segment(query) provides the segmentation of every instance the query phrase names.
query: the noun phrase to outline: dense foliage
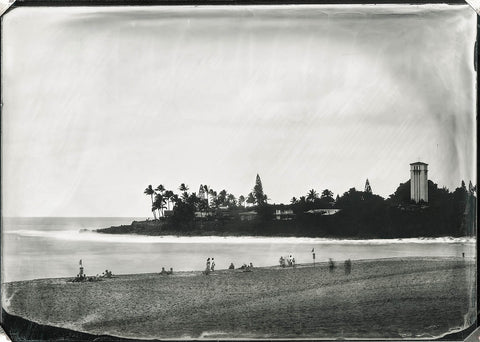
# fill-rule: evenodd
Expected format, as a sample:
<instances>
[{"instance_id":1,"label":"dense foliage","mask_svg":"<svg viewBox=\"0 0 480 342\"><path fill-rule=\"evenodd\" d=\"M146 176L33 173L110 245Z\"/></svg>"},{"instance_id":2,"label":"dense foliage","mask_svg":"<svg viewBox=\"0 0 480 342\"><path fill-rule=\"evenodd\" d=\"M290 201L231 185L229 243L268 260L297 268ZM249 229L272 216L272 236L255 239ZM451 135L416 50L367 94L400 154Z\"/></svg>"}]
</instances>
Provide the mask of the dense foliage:
<instances>
[{"instance_id":1,"label":"dense foliage","mask_svg":"<svg viewBox=\"0 0 480 342\"><path fill-rule=\"evenodd\" d=\"M225 190L217 192L206 185L201 185L198 193L189 193L186 185L182 183L178 189L182 192L178 195L160 185L154 191L150 184L143 192L150 197L154 221L136 222L130 226L116 227L102 231L111 233L115 232L134 233L153 235L172 233L205 235L206 234L235 235L312 236L363 238L389 238L451 236L474 236L476 231L476 188L470 183L468 189L463 181L453 192L430 181L428 183L429 203L415 203L410 200L410 181L400 184L393 194L386 199L373 193L368 180L364 191L359 191L354 188L335 198L332 191L325 189L319 194L312 188L305 196L293 197L290 204L269 204L267 195L263 191L261 179L258 174L253 188L246 198L242 196L236 197ZM321 209L339 209L328 214L320 213ZM247 219L242 215L253 212L255 214ZM288 218L279 215L278 213L287 213ZM156 220L156 211L160 219Z\"/></svg>"}]
</instances>

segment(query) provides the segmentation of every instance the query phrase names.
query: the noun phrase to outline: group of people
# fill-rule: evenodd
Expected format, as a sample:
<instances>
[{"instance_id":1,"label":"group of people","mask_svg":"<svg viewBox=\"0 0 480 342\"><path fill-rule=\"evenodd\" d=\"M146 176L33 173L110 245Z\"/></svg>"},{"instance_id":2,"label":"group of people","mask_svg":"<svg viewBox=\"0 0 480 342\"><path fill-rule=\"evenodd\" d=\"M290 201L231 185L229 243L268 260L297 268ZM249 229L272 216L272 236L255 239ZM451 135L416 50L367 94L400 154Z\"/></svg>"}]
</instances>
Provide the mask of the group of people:
<instances>
[{"instance_id":1,"label":"group of people","mask_svg":"<svg viewBox=\"0 0 480 342\"><path fill-rule=\"evenodd\" d=\"M86 276L82 262L80 259L80 263L79 272L76 276L76 277L68 281L73 282L85 282L87 281L90 282L103 280L100 278L111 278L113 277L113 273L107 269L101 275L97 274L96 276Z\"/></svg>"},{"instance_id":2,"label":"group of people","mask_svg":"<svg viewBox=\"0 0 480 342\"><path fill-rule=\"evenodd\" d=\"M108 278L112 278L113 274L111 270L110 272L108 269L103 272L102 273L101 277ZM96 276L99 277L99 275Z\"/></svg>"},{"instance_id":3,"label":"group of people","mask_svg":"<svg viewBox=\"0 0 480 342\"><path fill-rule=\"evenodd\" d=\"M284 258L282 255L279 260L280 266L284 268L288 266L289 267L294 267L296 266L295 262L295 258L291 256L290 254L288 258Z\"/></svg>"},{"instance_id":4,"label":"group of people","mask_svg":"<svg viewBox=\"0 0 480 342\"><path fill-rule=\"evenodd\" d=\"M203 273L207 275L215 271L215 261L213 257L212 258L208 258L206 262L206 268L204 272ZM253 269L253 264L251 261L249 265L248 265L245 263L239 268L245 272L251 272ZM235 268L233 262L229 265L228 269L230 270L234 270Z\"/></svg>"},{"instance_id":5,"label":"group of people","mask_svg":"<svg viewBox=\"0 0 480 342\"><path fill-rule=\"evenodd\" d=\"M162 275L172 275L173 273L173 268L171 267L169 271L166 271L164 266L163 268L162 266L162 269L160 273Z\"/></svg>"},{"instance_id":6,"label":"group of people","mask_svg":"<svg viewBox=\"0 0 480 342\"><path fill-rule=\"evenodd\" d=\"M205 273L207 276L210 272L214 272L215 270L215 262L213 257L211 258L207 258L206 264L206 268Z\"/></svg>"},{"instance_id":7,"label":"group of people","mask_svg":"<svg viewBox=\"0 0 480 342\"><path fill-rule=\"evenodd\" d=\"M253 268L253 263L249 262L251 263L248 265L244 263L240 268L241 269L245 272L252 272Z\"/></svg>"}]
</instances>

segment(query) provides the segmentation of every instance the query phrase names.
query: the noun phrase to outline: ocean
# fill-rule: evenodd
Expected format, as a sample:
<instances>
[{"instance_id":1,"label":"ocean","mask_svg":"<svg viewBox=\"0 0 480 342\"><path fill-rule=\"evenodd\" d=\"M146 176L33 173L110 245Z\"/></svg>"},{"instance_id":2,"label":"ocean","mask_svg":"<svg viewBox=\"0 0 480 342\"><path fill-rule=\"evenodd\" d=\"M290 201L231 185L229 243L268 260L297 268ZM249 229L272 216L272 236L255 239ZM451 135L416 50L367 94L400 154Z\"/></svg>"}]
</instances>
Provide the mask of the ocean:
<instances>
[{"instance_id":1,"label":"ocean","mask_svg":"<svg viewBox=\"0 0 480 342\"><path fill-rule=\"evenodd\" d=\"M107 269L116 274L146 273L159 272L162 267L176 271L204 270L207 257L215 258L216 269L226 269L232 262L236 267L251 263L255 266L268 266L277 265L280 257L292 255L298 263L313 263L312 248L315 252L315 263L327 262L331 257L335 262L342 263L347 259L353 260L398 257L461 257L464 252L466 258L475 258L475 238L422 238L379 240L345 240L318 238L299 238L287 237L283 238L261 237L218 237L214 236L200 237L153 236L100 234L93 232L81 232L82 229L94 229L130 223L144 218L82 218L47 217L43 218L2 218L2 283L15 281L57 277L75 277L79 269L79 261L82 260L85 273L89 276L100 274Z\"/></svg>"}]
</instances>

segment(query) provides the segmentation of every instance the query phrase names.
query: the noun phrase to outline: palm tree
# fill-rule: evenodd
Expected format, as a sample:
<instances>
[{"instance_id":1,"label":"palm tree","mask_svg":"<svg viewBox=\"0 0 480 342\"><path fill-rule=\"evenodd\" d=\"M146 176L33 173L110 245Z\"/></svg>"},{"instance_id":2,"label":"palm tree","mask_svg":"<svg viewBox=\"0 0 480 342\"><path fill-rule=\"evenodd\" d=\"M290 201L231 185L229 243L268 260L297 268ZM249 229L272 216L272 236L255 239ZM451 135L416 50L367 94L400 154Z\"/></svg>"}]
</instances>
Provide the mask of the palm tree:
<instances>
[{"instance_id":1,"label":"palm tree","mask_svg":"<svg viewBox=\"0 0 480 342\"><path fill-rule=\"evenodd\" d=\"M170 200L173 204L173 209L178 202L179 202L179 198L177 194L173 193L173 195L172 195Z\"/></svg>"},{"instance_id":2,"label":"palm tree","mask_svg":"<svg viewBox=\"0 0 480 342\"><path fill-rule=\"evenodd\" d=\"M163 209L165 209L165 197L161 194L156 194L155 196L155 200L153 204L155 208L159 211L159 217L162 217L163 215Z\"/></svg>"},{"instance_id":3,"label":"palm tree","mask_svg":"<svg viewBox=\"0 0 480 342\"><path fill-rule=\"evenodd\" d=\"M292 197L291 202L290 200L291 204L294 204L298 203L298 199L296 197Z\"/></svg>"},{"instance_id":4,"label":"palm tree","mask_svg":"<svg viewBox=\"0 0 480 342\"><path fill-rule=\"evenodd\" d=\"M210 205L212 205L212 202L214 206L217 206L217 192L215 191L211 188L209 190L209 194L211 197Z\"/></svg>"},{"instance_id":5,"label":"palm tree","mask_svg":"<svg viewBox=\"0 0 480 342\"><path fill-rule=\"evenodd\" d=\"M179 190L183 192L182 197L186 202L186 199L188 199L188 191L189 189L187 185L184 184L186 183L181 183L180 187L179 185Z\"/></svg>"},{"instance_id":6,"label":"palm tree","mask_svg":"<svg viewBox=\"0 0 480 342\"><path fill-rule=\"evenodd\" d=\"M171 200L174 194L173 191L169 190L166 190L163 195L165 198L167 202L167 210L170 210L170 206Z\"/></svg>"},{"instance_id":7,"label":"palm tree","mask_svg":"<svg viewBox=\"0 0 480 342\"><path fill-rule=\"evenodd\" d=\"M317 198L318 200L318 193L313 189L312 189L308 192L307 196L307 200L311 202L314 202Z\"/></svg>"},{"instance_id":8,"label":"palm tree","mask_svg":"<svg viewBox=\"0 0 480 342\"><path fill-rule=\"evenodd\" d=\"M184 184L186 183L181 183L180 187L179 185L179 190L183 192L188 191L189 189L187 185Z\"/></svg>"},{"instance_id":9,"label":"palm tree","mask_svg":"<svg viewBox=\"0 0 480 342\"><path fill-rule=\"evenodd\" d=\"M154 190L160 193L161 194L163 194L164 190L165 192L165 187L161 184Z\"/></svg>"},{"instance_id":10,"label":"palm tree","mask_svg":"<svg viewBox=\"0 0 480 342\"><path fill-rule=\"evenodd\" d=\"M155 193L152 187L152 185L148 185L148 187L144 190L144 194L149 195L151 196L152 208L152 212L155 220L157 219L156 216L155 211L153 207L154 202L153 199L153 194Z\"/></svg>"}]
</instances>

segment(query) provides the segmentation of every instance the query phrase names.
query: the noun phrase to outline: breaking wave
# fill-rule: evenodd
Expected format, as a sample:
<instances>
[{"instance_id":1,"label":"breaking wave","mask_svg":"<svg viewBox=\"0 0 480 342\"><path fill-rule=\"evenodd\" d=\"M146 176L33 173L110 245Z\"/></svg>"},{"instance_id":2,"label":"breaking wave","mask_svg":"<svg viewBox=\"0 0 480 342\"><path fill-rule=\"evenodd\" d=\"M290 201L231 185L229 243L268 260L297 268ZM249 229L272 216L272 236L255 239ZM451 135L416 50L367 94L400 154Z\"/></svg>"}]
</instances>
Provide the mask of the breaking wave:
<instances>
[{"instance_id":1,"label":"breaking wave","mask_svg":"<svg viewBox=\"0 0 480 342\"><path fill-rule=\"evenodd\" d=\"M54 231L38 230L21 230L13 230L4 232L4 234L13 234L24 237L37 237L51 239L73 241L107 242L118 243L179 243L183 244L188 243L210 243L253 244L257 243L286 244L290 243L301 244L324 244L355 245L372 245L395 244L438 244L442 243L465 244L474 244L476 240L474 237L438 237L432 238L428 237L395 239L339 239L323 238L289 237L233 236L175 236L171 235L161 236L153 236L118 234L106 234L89 231L58 230Z\"/></svg>"}]
</instances>

